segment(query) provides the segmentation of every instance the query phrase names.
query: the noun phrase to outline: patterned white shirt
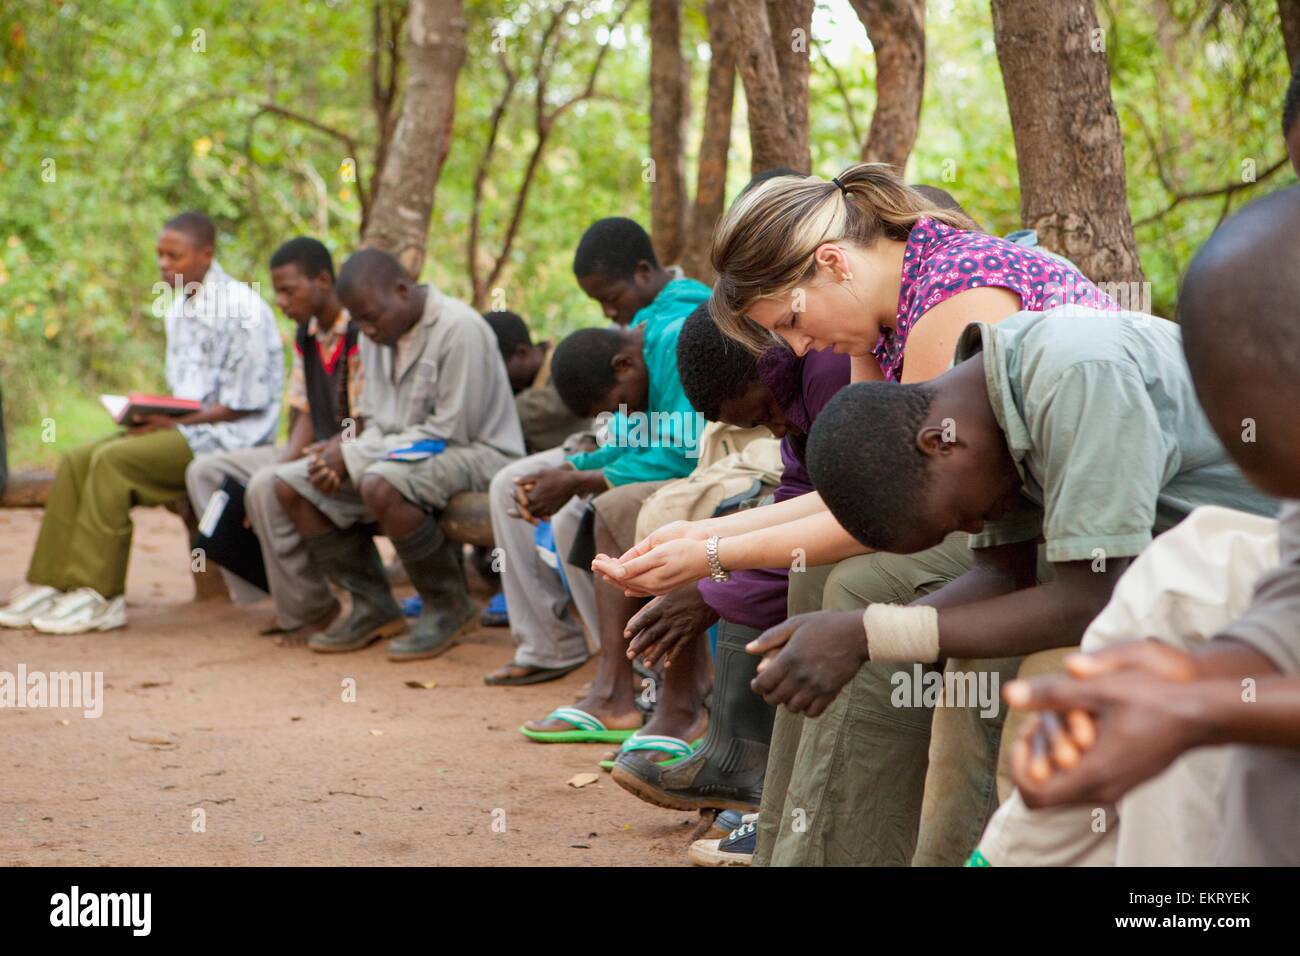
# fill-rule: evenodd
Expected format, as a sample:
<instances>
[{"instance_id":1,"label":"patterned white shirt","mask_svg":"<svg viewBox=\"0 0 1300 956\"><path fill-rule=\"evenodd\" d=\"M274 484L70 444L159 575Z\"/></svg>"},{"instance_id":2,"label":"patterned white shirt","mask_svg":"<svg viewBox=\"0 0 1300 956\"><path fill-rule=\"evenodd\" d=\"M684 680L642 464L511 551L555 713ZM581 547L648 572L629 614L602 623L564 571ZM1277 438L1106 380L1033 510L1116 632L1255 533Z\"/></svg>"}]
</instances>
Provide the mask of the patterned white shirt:
<instances>
[{"instance_id":1,"label":"patterned white shirt","mask_svg":"<svg viewBox=\"0 0 1300 956\"><path fill-rule=\"evenodd\" d=\"M220 404L236 411L254 411L235 421L178 426L195 455L246 448L274 441L284 381L283 346L271 309L253 288L228 276L214 258L199 289L191 297L175 296L165 316L167 340L166 379L172 396L199 401L205 405Z\"/></svg>"}]
</instances>

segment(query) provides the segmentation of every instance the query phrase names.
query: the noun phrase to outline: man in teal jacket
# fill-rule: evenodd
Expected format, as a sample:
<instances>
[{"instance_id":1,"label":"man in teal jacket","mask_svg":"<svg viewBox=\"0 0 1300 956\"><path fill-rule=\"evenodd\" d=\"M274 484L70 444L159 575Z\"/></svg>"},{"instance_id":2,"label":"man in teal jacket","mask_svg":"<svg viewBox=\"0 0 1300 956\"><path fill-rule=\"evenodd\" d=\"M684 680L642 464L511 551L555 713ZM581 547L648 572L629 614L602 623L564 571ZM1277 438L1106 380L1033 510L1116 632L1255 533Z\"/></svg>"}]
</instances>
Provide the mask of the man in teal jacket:
<instances>
[{"instance_id":1,"label":"man in teal jacket","mask_svg":"<svg viewBox=\"0 0 1300 956\"><path fill-rule=\"evenodd\" d=\"M612 328L579 330L557 348L552 367L553 380L568 404L586 407L588 416L603 412L600 448L570 455L561 447L527 457L497 472L490 489L492 525L516 650L513 661L486 676L487 683L497 685L531 684L558 678L582 665L592 654L582 623L595 630L595 598L589 568L564 567L568 586L538 552L530 519L550 518L560 559L568 557L590 498L613 487L683 477L693 469L698 422L678 380L675 351L678 333L687 316L708 298L709 288L693 280L679 278L658 264L646 232L629 219L600 220L586 232L575 255L574 270L578 282L615 324ZM570 591L579 614L569 609Z\"/></svg>"}]
</instances>

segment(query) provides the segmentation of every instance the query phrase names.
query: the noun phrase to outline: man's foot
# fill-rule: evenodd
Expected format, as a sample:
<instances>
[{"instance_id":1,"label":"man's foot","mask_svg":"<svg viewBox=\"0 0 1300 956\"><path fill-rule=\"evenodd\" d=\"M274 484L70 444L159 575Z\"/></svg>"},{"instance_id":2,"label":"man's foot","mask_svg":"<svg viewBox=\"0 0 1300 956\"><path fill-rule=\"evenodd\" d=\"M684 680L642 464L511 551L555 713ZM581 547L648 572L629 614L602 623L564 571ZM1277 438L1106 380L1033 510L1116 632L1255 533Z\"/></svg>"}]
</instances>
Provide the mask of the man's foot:
<instances>
[{"instance_id":1,"label":"man's foot","mask_svg":"<svg viewBox=\"0 0 1300 956\"><path fill-rule=\"evenodd\" d=\"M740 826L721 839L706 839L695 841L689 849L688 854L692 863L702 866L751 866L756 844L756 833L757 813L745 816Z\"/></svg>"},{"instance_id":2,"label":"man's foot","mask_svg":"<svg viewBox=\"0 0 1300 956\"><path fill-rule=\"evenodd\" d=\"M606 698L590 695L574 705L575 709L582 711L597 719L609 730L636 730L642 727L642 717L639 711L630 704L618 705ZM542 733L552 733L570 731L580 729L570 722L556 719L543 719L526 722L524 726L527 730Z\"/></svg>"},{"instance_id":3,"label":"man's foot","mask_svg":"<svg viewBox=\"0 0 1300 956\"><path fill-rule=\"evenodd\" d=\"M490 686L522 686L547 682L561 678L586 664L585 660L567 666L550 668L519 664L511 662L485 675L484 683Z\"/></svg>"},{"instance_id":4,"label":"man's foot","mask_svg":"<svg viewBox=\"0 0 1300 956\"><path fill-rule=\"evenodd\" d=\"M5 606L0 609L0 627L11 628L30 628L33 618L47 613L64 593L54 588L44 585L22 584L11 593Z\"/></svg>"},{"instance_id":5,"label":"man's foot","mask_svg":"<svg viewBox=\"0 0 1300 956\"><path fill-rule=\"evenodd\" d=\"M125 627L127 623L124 596L107 599L91 588L80 588L59 597L48 610L34 617L30 623L33 628L44 633L61 634L74 634L110 630Z\"/></svg>"},{"instance_id":6,"label":"man's foot","mask_svg":"<svg viewBox=\"0 0 1300 956\"><path fill-rule=\"evenodd\" d=\"M474 630L479 609L467 596L460 594L459 599L449 608L425 606L420 615L404 634L389 643L387 653L389 660L401 662L435 658L449 650L458 643L459 637Z\"/></svg>"},{"instance_id":7,"label":"man's foot","mask_svg":"<svg viewBox=\"0 0 1300 956\"><path fill-rule=\"evenodd\" d=\"M341 605L336 601L330 609L314 617L298 627L286 628L279 625L278 621L273 620L271 624L259 631L259 635L272 637L276 646L293 647L304 646L310 636L319 631L327 630L341 612Z\"/></svg>"},{"instance_id":8,"label":"man's foot","mask_svg":"<svg viewBox=\"0 0 1300 956\"><path fill-rule=\"evenodd\" d=\"M398 634L406 630L406 622L400 615L386 620L370 609L360 609L354 605L353 611L346 620L336 623L326 630L313 634L307 641L307 645L311 650L322 653L336 653L360 650L380 639Z\"/></svg>"},{"instance_id":9,"label":"man's foot","mask_svg":"<svg viewBox=\"0 0 1300 956\"><path fill-rule=\"evenodd\" d=\"M732 737L724 748L711 747L708 740L698 751L681 761L664 765L640 751L622 753L610 773L614 782L646 802L672 810L736 809L747 813L756 811L761 800L763 778L766 766L767 745Z\"/></svg>"}]
</instances>

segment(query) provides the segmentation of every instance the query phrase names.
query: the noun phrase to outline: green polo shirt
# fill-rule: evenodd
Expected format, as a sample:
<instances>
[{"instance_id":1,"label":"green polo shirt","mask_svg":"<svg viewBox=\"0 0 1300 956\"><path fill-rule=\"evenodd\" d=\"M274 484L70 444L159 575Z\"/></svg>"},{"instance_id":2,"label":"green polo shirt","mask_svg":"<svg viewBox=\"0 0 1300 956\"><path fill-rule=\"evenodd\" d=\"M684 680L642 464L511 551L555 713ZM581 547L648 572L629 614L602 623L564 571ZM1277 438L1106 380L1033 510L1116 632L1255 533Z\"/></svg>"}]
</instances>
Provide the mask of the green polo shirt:
<instances>
[{"instance_id":1,"label":"green polo shirt","mask_svg":"<svg viewBox=\"0 0 1300 956\"><path fill-rule=\"evenodd\" d=\"M1041 538L1052 563L1136 556L1155 535L1173 526L1198 505L1216 505L1272 516L1279 503L1258 491L1244 479L1215 436L1197 400L1183 356L1179 326L1164 319L1133 312L1103 312L1068 306L1043 313L1021 312L996 325L973 323L961 335L955 352L958 363L982 351L989 399L1023 483L1021 505L970 539L972 549Z\"/></svg>"}]
</instances>

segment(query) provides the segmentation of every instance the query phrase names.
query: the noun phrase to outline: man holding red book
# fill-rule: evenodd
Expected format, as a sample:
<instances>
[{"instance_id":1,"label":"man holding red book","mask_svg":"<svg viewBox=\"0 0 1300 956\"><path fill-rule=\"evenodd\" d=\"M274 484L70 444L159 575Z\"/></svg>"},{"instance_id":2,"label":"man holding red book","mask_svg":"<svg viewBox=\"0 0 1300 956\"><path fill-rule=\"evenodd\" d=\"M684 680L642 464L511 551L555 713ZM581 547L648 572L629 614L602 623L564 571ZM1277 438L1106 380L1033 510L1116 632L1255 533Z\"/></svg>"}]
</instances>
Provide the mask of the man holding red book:
<instances>
[{"instance_id":1,"label":"man holding red book","mask_svg":"<svg viewBox=\"0 0 1300 956\"><path fill-rule=\"evenodd\" d=\"M157 243L157 259L163 282L178 290L165 316L167 341L165 368L167 385L174 398L200 402L199 410L183 415L152 414L135 417L125 430L65 452L51 488L26 581L0 610L0 627L32 627L43 632L68 634L117 629L126 625L124 589L132 532L129 510L136 505L161 505L186 495L185 468L196 455L255 446L274 440L283 381L282 346L271 311L254 289L229 277L214 259L215 228L206 215L187 211L166 222Z\"/></svg>"}]
</instances>

